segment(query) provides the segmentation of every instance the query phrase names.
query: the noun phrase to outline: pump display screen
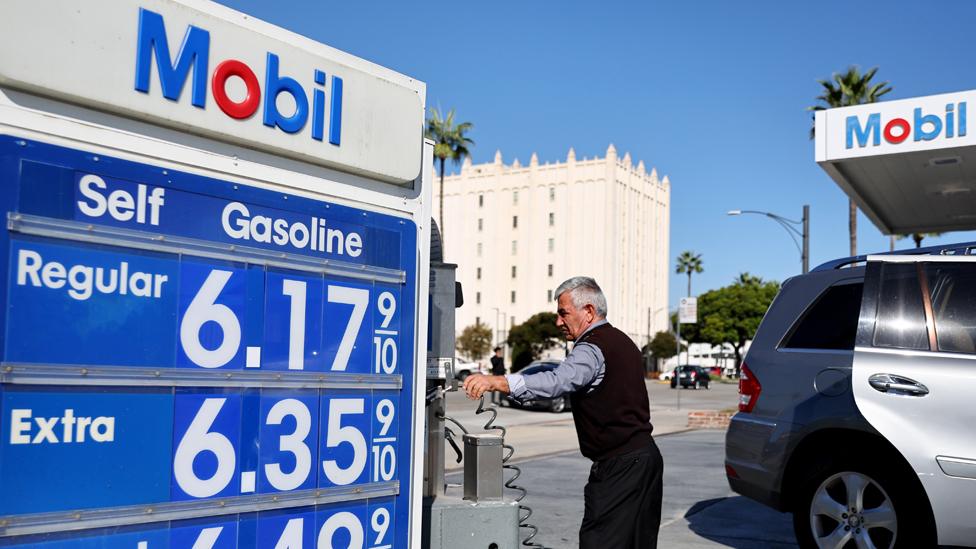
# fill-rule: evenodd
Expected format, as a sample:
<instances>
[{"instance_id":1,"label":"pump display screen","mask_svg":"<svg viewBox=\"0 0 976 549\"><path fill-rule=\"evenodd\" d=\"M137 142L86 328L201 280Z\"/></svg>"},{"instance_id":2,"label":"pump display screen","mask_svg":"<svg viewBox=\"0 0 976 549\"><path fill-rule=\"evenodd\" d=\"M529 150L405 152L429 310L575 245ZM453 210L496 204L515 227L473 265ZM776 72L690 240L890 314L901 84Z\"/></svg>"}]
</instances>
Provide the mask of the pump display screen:
<instances>
[{"instance_id":1,"label":"pump display screen","mask_svg":"<svg viewBox=\"0 0 976 549\"><path fill-rule=\"evenodd\" d=\"M0 284L4 285L0 398L0 546L33 547L219 548L224 547L408 547L407 529L394 527L409 522L416 289L416 227L411 220L313 198L314 194L285 194L204 175L0 135L0 183L7 228L0 237Z\"/></svg>"}]
</instances>

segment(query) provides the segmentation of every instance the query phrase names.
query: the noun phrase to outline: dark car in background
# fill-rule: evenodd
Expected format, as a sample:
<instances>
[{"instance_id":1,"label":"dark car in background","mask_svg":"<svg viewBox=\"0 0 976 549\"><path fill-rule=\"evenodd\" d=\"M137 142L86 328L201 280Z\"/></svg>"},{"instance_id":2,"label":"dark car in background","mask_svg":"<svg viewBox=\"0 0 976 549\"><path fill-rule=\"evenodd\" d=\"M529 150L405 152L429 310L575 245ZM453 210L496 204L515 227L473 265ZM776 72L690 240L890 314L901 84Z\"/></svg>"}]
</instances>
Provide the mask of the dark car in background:
<instances>
[{"instance_id":1,"label":"dark car in background","mask_svg":"<svg viewBox=\"0 0 976 549\"><path fill-rule=\"evenodd\" d=\"M675 388L679 385L683 388L693 387L695 389L702 388L709 389L710 376L707 369L703 367L695 365L684 365L676 368L674 373L671 378L671 388Z\"/></svg>"},{"instance_id":2,"label":"dark car in background","mask_svg":"<svg viewBox=\"0 0 976 549\"><path fill-rule=\"evenodd\" d=\"M555 398L547 399L537 399L520 403L512 399L508 398L503 401L512 407L526 409L545 410L554 413L560 413L571 409L569 394ZM553 370L561 363L557 360L536 360L518 372L524 375L530 375L535 373Z\"/></svg>"}]
</instances>

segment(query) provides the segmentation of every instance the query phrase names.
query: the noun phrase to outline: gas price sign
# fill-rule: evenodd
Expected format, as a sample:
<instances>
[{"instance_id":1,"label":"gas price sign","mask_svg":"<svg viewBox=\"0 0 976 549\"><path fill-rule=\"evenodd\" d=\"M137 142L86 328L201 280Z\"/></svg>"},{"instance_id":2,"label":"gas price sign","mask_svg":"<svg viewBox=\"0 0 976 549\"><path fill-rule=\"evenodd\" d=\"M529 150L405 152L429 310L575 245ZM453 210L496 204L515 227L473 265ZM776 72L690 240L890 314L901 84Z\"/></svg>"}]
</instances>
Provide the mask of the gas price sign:
<instances>
[{"instance_id":1,"label":"gas price sign","mask_svg":"<svg viewBox=\"0 0 976 549\"><path fill-rule=\"evenodd\" d=\"M380 548L407 547L409 518L417 269L417 228L410 219L167 168L9 136L0 136L0 182L8 229L0 238L4 306L0 398L0 546L77 548L98 547L153 549L157 547Z\"/></svg>"}]
</instances>

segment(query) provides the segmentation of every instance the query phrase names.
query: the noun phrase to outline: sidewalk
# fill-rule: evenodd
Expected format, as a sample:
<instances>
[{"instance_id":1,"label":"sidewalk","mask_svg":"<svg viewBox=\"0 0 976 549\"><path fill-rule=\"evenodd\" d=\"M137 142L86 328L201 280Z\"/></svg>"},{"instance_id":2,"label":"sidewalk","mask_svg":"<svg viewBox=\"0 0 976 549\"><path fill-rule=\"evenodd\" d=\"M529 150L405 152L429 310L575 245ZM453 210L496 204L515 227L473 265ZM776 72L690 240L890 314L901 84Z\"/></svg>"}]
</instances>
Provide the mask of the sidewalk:
<instances>
[{"instance_id":1,"label":"sidewalk","mask_svg":"<svg viewBox=\"0 0 976 549\"><path fill-rule=\"evenodd\" d=\"M496 423L506 428L505 442L516 448L512 459L518 461L544 456L554 455L572 451L578 452L578 442L571 414L559 414L556 419L534 423L508 426L500 418ZM688 431L688 414L692 409L683 407L679 410L669 407L662 407L651 406L651 421L654 427L654 437ZM448 446L445 452L446 471L454 471L463 468L463 463L456 463L454 451ZM482 422L472 422L475 431L481 431Z\"/></svg>"}]
</instances>

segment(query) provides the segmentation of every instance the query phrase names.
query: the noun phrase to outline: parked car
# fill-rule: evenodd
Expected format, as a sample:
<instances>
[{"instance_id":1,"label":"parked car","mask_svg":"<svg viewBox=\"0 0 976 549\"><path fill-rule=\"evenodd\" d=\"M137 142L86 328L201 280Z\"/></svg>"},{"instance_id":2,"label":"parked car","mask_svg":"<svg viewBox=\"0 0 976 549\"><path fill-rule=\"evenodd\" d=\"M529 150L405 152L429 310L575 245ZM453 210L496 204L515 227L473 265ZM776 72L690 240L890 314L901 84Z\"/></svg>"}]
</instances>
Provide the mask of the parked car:
<instances>
[{"instance_id":1,"label":"parked car","mask_svg":"<svg viewBox=\"0 0 976 549\"><path fill-rule=\"evenodd\" d=\"M658 379L662 381L670 381L674 376L674 369L670 369L660 373Z\"/></svg>"},{"instance_id":2,"label":"parked car","mask_svg":"<svg viewBox=\"0 0 976 549\"><path fill-rule=\"evenodd\" d=\"M550 399L538 399L520 403L512 399L508 398L503 401L508 405L513 407L527 409L545 410L555 413L560 413L571 409L570 400L569 396L565 395ZM520 374L529 375L540 372L552 370L560 364L560 361L554 360L538 360L532 362L519 372Z\"/></svg>"},{"instance_id":3,"label":"parked car","mask_svg":"<svg viewBox=\"0 0 976 549\"><path fill-rule=\"evenodd\" d=\"M488 373L487 369L481 365L481 363L466 360L456 356L455 363L455 378L462 382L472 373L479 373L484 374Z\"/></svg>"},{"instance_id":4,"label":"parked car","mask_svg":"<svg viewBox=\"0 0 976 549\"><path fill-rule=\"evenodd\" d=\"M676 388L679 384L683 388L693 387L695 389L703 388L709 389L710 376L707 369L703 367L695 365L683 365L675 369L676 374L671 377L671 388Z\"/></svg>"},{"instance_id":5,"label":"parked car","mask_svg":"<svg viewBox=\"0 0 976 549\"><path fill-rule=\"evenodd\" d=\"M792 512L796 536L801 547L838 547L915 548L945 546L976 546L976 409L971 405L976 388L976 260L976 243L836 260L786 281L764 317L741 369L739 411L732 419L726 438L726 473L732 490L779 510Z\"/></svg>"}]
</instances>

